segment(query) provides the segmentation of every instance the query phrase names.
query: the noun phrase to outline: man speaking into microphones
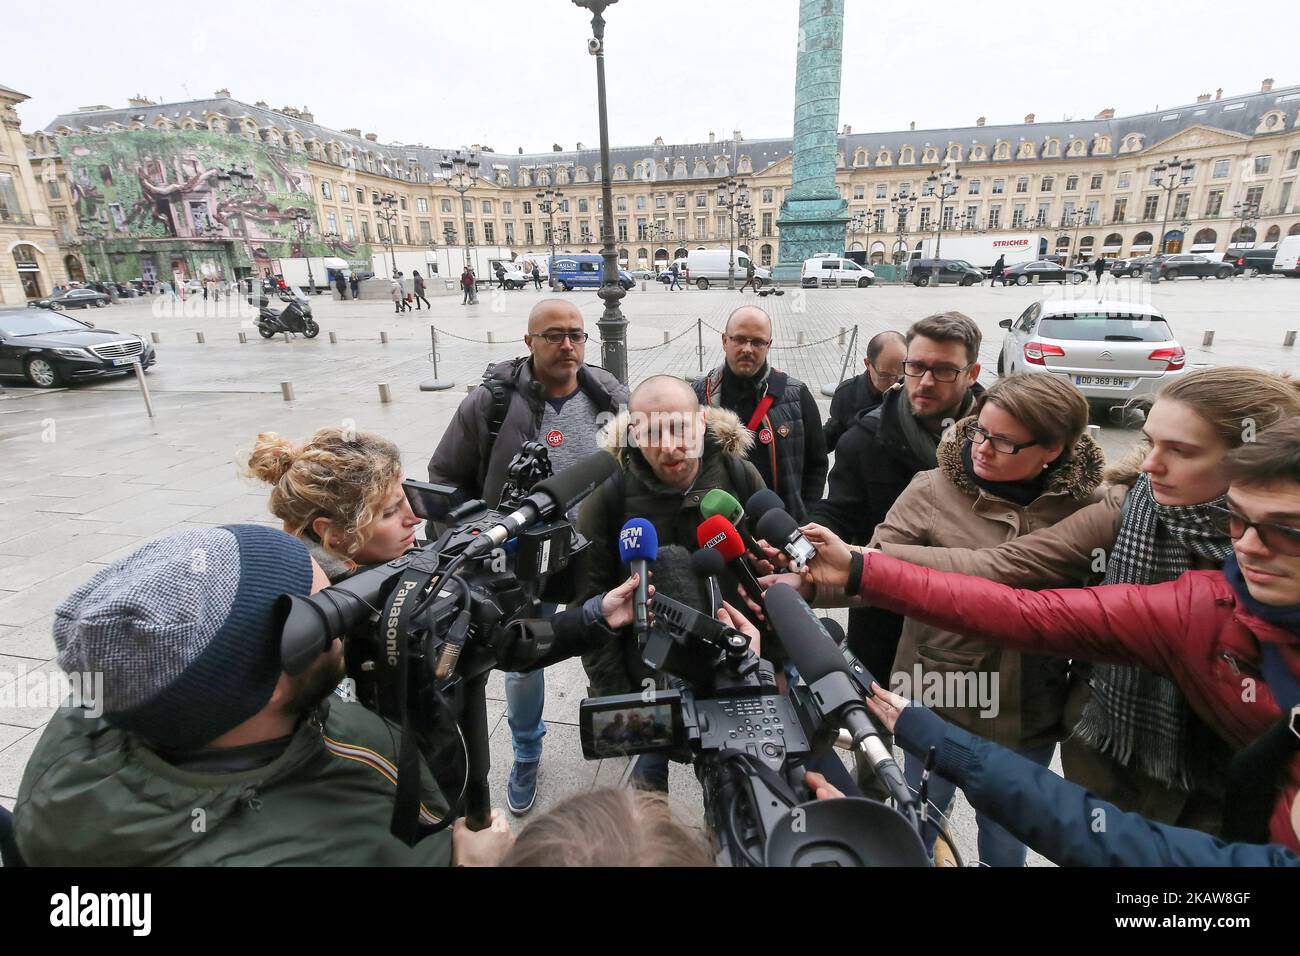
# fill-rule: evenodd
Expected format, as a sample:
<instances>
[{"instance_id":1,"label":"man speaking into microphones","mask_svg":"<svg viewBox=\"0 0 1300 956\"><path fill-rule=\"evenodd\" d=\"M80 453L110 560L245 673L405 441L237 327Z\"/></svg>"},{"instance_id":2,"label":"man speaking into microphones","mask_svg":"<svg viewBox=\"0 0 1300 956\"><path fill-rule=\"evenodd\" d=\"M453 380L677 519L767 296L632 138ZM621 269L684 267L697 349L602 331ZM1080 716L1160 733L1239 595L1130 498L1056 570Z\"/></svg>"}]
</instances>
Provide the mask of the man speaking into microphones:
<instances>
[{"instance_id":1,"label":"man speaking into microphones","mask_svg":"<svg viewBox=\"0 0 1300 956\"><path fill-rule=\"evenodd\" d=\"M721 408L702 409L690 386L674 376L655 376L645 380L633 391L627 412L609 423L600 435L601 445L618 459L618 470L584 501L577 526L590 543L590 557L578 582L576 602L609 590L624 579L621 548L633 542L621 536L631 519L643 519L640 554L644 558L645 526L653 529L658 552L674 544L693 552L699 547L696 536L702 500L718 488L737 501L746 500L763 485L760 476L745 457L753 438L733 414ZM636 692L657 675L619 644L635 644L635 636L629 628L618 642L583 657L591 697ZM719 579L724 598L737 607L735 578L725 572Z\"/></svg>"}]
</instances>

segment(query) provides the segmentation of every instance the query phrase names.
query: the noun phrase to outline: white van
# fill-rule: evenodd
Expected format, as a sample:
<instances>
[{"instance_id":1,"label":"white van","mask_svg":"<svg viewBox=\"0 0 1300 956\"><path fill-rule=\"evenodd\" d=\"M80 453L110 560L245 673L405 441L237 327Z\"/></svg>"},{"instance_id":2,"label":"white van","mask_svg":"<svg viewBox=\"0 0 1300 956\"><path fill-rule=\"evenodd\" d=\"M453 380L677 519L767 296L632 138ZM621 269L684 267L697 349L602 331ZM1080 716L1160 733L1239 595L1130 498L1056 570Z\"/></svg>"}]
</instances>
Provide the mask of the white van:
<instances>
[{"instance_id":1,"label":"white van","mask_svg":"<svg viewBox=\"0 0 1300 956\"><path fill-rule=\"evenodd\" d=\"M1288 277L1300 277L1300 234L1284 238L1277 247L1272 269L1275 274L1282 274Z\"/></svg>"},{"instance_id":2,"label":"white van","mask_svg":"<svg viewBox=\"0 0 1300 956\"><path fill-rule=\"evenodd\" d=\"M828 256L819 256L804 261L802 268L801 283L803 287L833 286L844 284L865 288L873 284L875 277L873 272L852 260Z\"/></svg>"},{"instance_id":3,"label":"white van","mask_svg":"<svg viewBox=\"0 0 1300 956\"><path fill-rule=\"evenodd\" d=\"M681 275L682 281L691 281L701 290L708 289L712 282L725 282L728 278L729 250L689 250L686 260L687 271ZM737 282L745 282L751 259L745 252L736 251L735 256L734 276ZM760 286L771 282L770 270L756 266L755 271L756 284Z\"/></svg>"}]
</instances>

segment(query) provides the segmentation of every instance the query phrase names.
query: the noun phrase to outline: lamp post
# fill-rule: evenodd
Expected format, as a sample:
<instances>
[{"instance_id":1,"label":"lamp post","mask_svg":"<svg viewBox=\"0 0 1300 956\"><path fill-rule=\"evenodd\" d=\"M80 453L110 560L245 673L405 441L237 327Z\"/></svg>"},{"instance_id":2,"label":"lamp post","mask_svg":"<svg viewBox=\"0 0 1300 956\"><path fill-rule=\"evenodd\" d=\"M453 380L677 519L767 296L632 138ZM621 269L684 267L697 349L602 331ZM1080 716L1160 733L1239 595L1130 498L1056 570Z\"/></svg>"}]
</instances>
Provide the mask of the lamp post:
<instances>
[{"instance_id":1,"label":"lamp post","mask_svg":"<svg viewBox=\"0 0 1300 956\"><path fill-rule=\"evenodd\" d=\"M915 206L916 200L910 195L896 192L890 199L890 210L896 214L896 228L897 242L894 255L895 265L899 266L905 263L908 251L906 246L907 228L908 217Z\"/></svg>"},{"instance_id":2,"label":"lamp post","mask_svg":"<svg viewBox=\"0 0 1300 956\"><path fill-rule=\"evenodd\" d=\"M718 207L726 211L728 222L729 246L728 289L734 289L735 267L735 243L737 228L744 214L749 212L746 183L729 176L723 186L727 197L717 203Z\"/></svg>"},{"instance_id":3,"label":"lamp post","mask_svg":"<svg viewBox=\"0 0 1300 956\"><path fill-rule=\"evenodd\" d=\"M477 152L458 150L452 154L443 154L439 167L448 186L458 193L460 200L464 245L465 265L470 265L468 223L465 208L465 195L478 181L481 164Z\"/></svg>"},{"instance_id":4,"label":"lamp post","mask_svg":"<svg viewBox=\"0 0 1300 956\"><path fill-rule=\"evenodd\" d=\"M554 216L564 198L564 194L561 189L548 187L545 191L539 191L535 194L538 201L538 209L547 216L547 231L551 253L548 269L548 276L554 289L554 264L556 253L556 233L554 225Z\"/></svg>"},{"instance_id":5,"label":"lamp post","mask_svg":"<svg viewBox=\"0 0 1300 956\"><path fill-rule=\"evenodd\" d=\"M1190 183L1192 171L1196 164L1190 160L1182 160L1176 154L1171 160L1163 161L1155 166L1152 170L1158 174L1152 184L1166 192L1165 210L1161 230L1161 239L1158 255L1164 255L1166 245L1166 230L1174 191Z\"/></svg>"},{"instance_id":6,"label":"lamp post","mask_svg":"<svg viewBox=\"0 0 1300 956\"><path fill-rule=\"evenodd\" d=\"M225 188L228 192L240 191L252 188L255 182L255 175L247 165L233 163L228 167L218 172L217 179L220 186ZM246 222L241 212L239 216L240 227L237 234L245 246L244 253L251 265L252 256L247 247L248 237ZM231 233L236 233L232 227Z\"/></svg>"},{"instance_id":7,"label":"lamp post","mask_svg":"<svg viewBox=\"0 0 1300 956\"><path fill-rule=\"evenodd\" d=\"M847 233L845 253L846 258L850 251L849 246L856 242L859 235L870 232L871 226L867 221L867 211L863 209L858 209L846 224ZM868 257L864 246L864 260Z\"/></svg>"},{"instance_id":8,"label":"lamp post","mask_svg":"<svg viewBox=\"0 0 1300 956\"><path fill-rule=\"evenodd\" d=\"M1241 202L1233 204L1233 217L1241 223L1230 238L1229 248L1233 247L1235 238L1242 235L1246 229L1259 220L1259 203Z\"/></svg>"},{"instance_id":9,"label":"lamp post","mask_svg":"<svg viewBox=\"0 0 1300 956\"><path fill-rule=\"evenodd\" d=\"M386 238L390 253L391 273L390 278L395 278L397 270L395 259L394 242L397 216L396 209L397 201L395 196L391 193L386 193L374 202L381 208L375 210L376 219L385 223L387 227Z\"/></svg>"},{"instance_id":10,"label":"lamp post","mask_svg":"<svg viewBox=\"0 0 1300 956\"><path fill-rule=\"evenodd\" d=\"M958 172L955 164L949 164L939 172L931 174L925 179L931 186L938 199L938 214L935 225L936 231L936 239L934 259L940 258L942 227L946 199L957 194L962 177Z\"/></svg>"},{"instance_id":11,"label":"lamp post","mask_svg":"<svg viewBox=\"0 0 1300 956\"><path fill-rule=\"evenodd\" d=\"M591 12L592 37L588 42L588 50L596 59L601 164L603 255L604 267L601 287L598 294L606 305L598 324L602 339L602 361L604 368L626 385L627 379L626 322L618 303L626 293L619 281L615 240L604 61L604 10L618 0L573 0L574 4Z\"/></svg>"},{"instance_id":12,"label":"lamp post","mask_svg":"<svg viewBox=\"0 0 1300 956\"><path fill-rule=\"evenodd\" d=\"M311 231L312 221L308 216L300 214L295 217L294 223L299 242L299 250L306 260L309 277L309 293L315 296L316 290L310 259L310 253L306 246L306 241Z\"/></svg>"}]
</instances>

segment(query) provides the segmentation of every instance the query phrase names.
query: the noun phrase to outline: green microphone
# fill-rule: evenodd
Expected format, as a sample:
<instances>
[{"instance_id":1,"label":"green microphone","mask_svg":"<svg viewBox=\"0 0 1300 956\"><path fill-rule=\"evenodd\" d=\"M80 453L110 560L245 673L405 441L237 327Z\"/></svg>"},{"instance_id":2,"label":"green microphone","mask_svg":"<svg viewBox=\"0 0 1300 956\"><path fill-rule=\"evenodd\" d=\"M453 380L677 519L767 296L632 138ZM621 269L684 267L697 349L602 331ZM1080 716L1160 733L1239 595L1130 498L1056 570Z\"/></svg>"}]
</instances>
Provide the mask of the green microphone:
<instances>
[{"instance_id":1,"label":"green microphone","mask_svg":"<svg viewBox=\"0 0 1300 956\"><path fill-rule=\"evenodd\" d=\"M755 543L748 530L743 507L736 498L724 490L716 488L711 490L705 495L700 504L701 516L706 519L719 515L723 516L736 528L749 552L757 558L762 559L764 554Z\"/></svg>"}]
</instances>

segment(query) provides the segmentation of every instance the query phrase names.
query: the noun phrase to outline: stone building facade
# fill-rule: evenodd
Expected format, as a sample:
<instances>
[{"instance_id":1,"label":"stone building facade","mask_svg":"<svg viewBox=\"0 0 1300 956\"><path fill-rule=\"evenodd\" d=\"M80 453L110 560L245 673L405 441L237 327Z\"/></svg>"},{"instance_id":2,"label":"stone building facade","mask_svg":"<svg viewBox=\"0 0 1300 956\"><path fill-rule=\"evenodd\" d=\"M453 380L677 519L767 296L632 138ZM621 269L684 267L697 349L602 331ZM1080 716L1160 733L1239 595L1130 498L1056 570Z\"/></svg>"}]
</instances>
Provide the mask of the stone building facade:
<instances>
[{"instance_id":1,"label":"stone building facade","mask_svg":"<svg viewBox=\"0 0 1300 956\"><path fill-rule=\"evenodd\" d=\"M28 157L27 145L21 132L16 107L29 97L0 84L0 306L22 305L30 299L49 295L55 285L66 284L68 277L45 196L45 185L33 169Z\"/></svg>"}]
</instances>

